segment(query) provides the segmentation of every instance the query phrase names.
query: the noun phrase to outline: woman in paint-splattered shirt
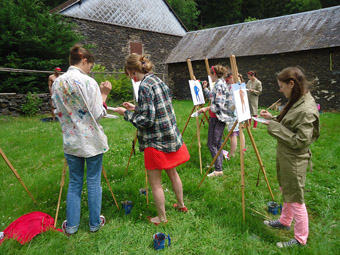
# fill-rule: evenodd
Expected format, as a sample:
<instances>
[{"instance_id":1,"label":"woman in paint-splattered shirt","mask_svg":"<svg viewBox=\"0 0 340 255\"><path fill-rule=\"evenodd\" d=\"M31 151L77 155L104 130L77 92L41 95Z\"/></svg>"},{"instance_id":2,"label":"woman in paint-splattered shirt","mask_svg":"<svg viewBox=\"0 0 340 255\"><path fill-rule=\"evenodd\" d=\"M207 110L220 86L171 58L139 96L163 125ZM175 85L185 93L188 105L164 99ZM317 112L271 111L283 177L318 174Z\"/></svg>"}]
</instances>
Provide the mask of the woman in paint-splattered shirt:
<instances>
[{"instance_id":1,"label":"woman in paint-splattered shirt","mask_svg":"<svg viewBox=\"0 0 340 255\"><path fill-rule=\"evenodd\" d=\"M53 95L52 99L55 106L57 115L62 128L64 153L69 169L69 174L70 178L67 197L66 214L67 220L63 221L62 228L63 232L67 235L72 235L78 231L80 221L81 199L85 164L86 162L86 169L88 194L90 231L94 232L104 225L105 221L105 217L100 215L102 198L101 183L101 175L103 155L108 149L107 138L101 126L98 122L102 116L106 115L106 106L105 101L112 87L109 81L102 82L99 88L96 81L87 75L91 70L94 64L94 58L92 54L81 46L77 44L70 49L70 66L66 73L56 79L52 86Z\"/></svg>"}]
</instances>

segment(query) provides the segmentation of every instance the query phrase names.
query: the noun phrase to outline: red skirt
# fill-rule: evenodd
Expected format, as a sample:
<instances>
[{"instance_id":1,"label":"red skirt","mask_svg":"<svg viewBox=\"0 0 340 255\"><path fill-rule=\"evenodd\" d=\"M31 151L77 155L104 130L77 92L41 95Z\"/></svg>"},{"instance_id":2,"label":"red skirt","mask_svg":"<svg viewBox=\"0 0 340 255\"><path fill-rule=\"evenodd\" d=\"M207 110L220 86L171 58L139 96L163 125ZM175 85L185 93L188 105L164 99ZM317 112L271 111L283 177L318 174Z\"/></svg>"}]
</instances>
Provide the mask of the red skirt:
<instances>
[{"instance_id":1,"label":"red skirt","mask_svg":"<svg viewBox=\"0 0 340 255\"><path fill-rule=\"evenodd\" d=\"M144 156L145 168L148 170L162 170L162 169L166 170L171 169L188 161L190 157L186 146L184 142L183 144L177 152L174 152L168 153L160 151L152 147L149 147L144 150Z\"/></svg>"}]
</instances>

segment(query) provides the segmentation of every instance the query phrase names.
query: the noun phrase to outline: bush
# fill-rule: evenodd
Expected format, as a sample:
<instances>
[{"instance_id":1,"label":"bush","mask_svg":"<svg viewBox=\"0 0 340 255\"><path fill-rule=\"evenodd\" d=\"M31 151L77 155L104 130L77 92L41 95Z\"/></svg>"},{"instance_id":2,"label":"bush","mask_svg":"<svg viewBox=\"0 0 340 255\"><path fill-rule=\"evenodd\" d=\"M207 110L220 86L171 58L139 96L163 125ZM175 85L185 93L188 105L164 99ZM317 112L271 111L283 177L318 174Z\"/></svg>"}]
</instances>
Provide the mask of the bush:
<instances>
[{"instance_id":1,"label":"bush","mask_svg":"<svg viewBox=\"0 0 340 255\"><path fill-rule=\"evenodd\" d=\"M39 110L39 106L40 107L42 103L42 99L39 98L36 93L32 94L31 92L28 92L26 99L27 99L26 103L22 105L22 113L27 116L32 116L36 115Z\"/></svg>"},{"instance_id":2,"label":"bush","mask_svg":"<svg viewBox=\"0 0 340 255\"><path fill-rule=\"evenodd\" d=\"M110 81L112 85L112 89L109 96L108 97L108 101L113 101L118 103L126 101L129 101L133 99L133 90L131 81L121 70L117 71L122 73L114 74L110 75L110 73L104 73L107 72L107 71L105 67L98 64L95 64L95 65L92 71L93 73L93 77L97 82L99 84L104 81L106 80Z\"/></svg>"}]
</instances>

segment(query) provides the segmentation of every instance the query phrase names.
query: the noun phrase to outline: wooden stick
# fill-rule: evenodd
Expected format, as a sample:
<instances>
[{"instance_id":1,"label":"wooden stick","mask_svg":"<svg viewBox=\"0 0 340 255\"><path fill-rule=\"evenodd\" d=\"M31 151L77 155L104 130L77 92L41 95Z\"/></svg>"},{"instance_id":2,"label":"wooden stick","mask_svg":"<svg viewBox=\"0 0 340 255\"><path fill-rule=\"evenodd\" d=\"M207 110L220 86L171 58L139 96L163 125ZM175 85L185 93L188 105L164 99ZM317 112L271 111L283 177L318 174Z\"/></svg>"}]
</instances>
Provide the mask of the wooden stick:
<instances>
[{"instance_id":1,"label":"wooden stick","mask_svg":"<svg viewBox=\"0 0 340 255\"><path fill-rule=\"evenodd\" d=\"M236 59L234 55L232 55L230 56L230 60L232 71L233 79L235 83L238 83L239 82L238 71L237 65L236 63Z\"/></svg>"},{"instance_id":2,"label":"wooden stick","mask_svg":"<svg viewBox=\"0 0 340 255\"><path fill-rule=\"evenodd\" d=\"M67 166L67 162L65 158L64 161L64 163L62 175L60 185L60 190L58 200L57 206L55 219L54 223L54 227L56 228L57 222L59 211L61 199L63 189L65 180Z\"/></svg>"},{"instance_id":3,"label":"wooden stick","mask_svg":"<svg viewBox=\"0 0 340 255\"><path fill-rule=\"evenodd\" d=\"M265 169L264 168L261 158L259 154L259 152L256 146L255 141L251 132L250 127L248 121L246 121L246 129L248 133L252 144L257 157L257 159L258 161L263 174L268 188L272 198L272 201L275 201L272 191L267 178Z\"/></svg>"},{"instance_id":4,"label":"wooden stick","mask_svg":"<svg viewBox=\"0 0 340 255\"><path fill-rule=\"evenodd\" d=\"M102 167L102 171L104 178L105 178L108 185L109 189L111 193L115 203L118 210L120 210L120 209L117 202L113 192L111 188L110 184L108 180L107 175L105 171L103 165Z\"/></svg>"},{"instance_id":5,"label":"wooden stick","mask_svg":"<svg viewBox=\"0 0 340 255\"><path fill-rule=\"evenodd\" d=\"M137 141L137 135L138 131L137 130L133 141L132 146L130 153L128 162L125 172L124 176L126 176L130 162L133 152L134 154L135 149L135 145Z\"/></svg>"},{"instance_id":6,"label":"wooden stick","mask_svg":"<svg viewBox=\"0 0 340 255\"><path fill-rule=\"evenodd\" d=\"M148 179L147 174L147 170L145 167L145 174L146 188L146 195L147 207L149 205L148 194Z\"/></svg>"},{"instance_id":7,"label":"wooden stick","mask_svg":"<svg viewBox=\"0 0 340 255\"><path fill-rule=\"evenodd\" d=\"M30 192L25 185L21 179L21 178L18 173L17 170L16 170L8 159L4 152L3 152L1 148L0 149L0 153L5 161L16 177L20 182L27 192L35 204L38 205L38 204L31 193Z\"/></svg>"},{"instance_id":8,"label":"wooden stick","mask_svg":"<svg viewBox=\"0 0 340 255\"><path fill-rule=\"evenodd\" d=\"M202 174L202 165L201 150L200 134L199 118L200 117L196 116L197 133L197 139L199 151L200 168L201 176ZM198 106L196 106L196 111L198 111Z\"/></svg>"},{"instance_id":9,"label":"wooden stick","mask_svg":"<svg viewBox=\"0 0 340 255\"><path fill-rule=\"evenodd\" d=\"M223 148L227 142L229 138L234 130L238 122L237 120L236 120L231 129L228 133L228 134L226 138L222 144L219 150L215 156L210 164L209 168L206 172L203 178L198 186L198 190L212 167L217 159L219 155L223 149Z\"/></svg>"},{"instance_id":10,"label":"wooden stick","mask_svg":"<svg viewBox=\"0 0 340 255\"><path fill-rule=\"evenodd\" d=\"M273 107L277 105L275 104L278 104L281 100L281 98L275 102L265 110L271 110L273 108L275 108Z\"/></svg>"},{"instance_id":11,"label":"wooden stick","mask_svg":"<svg viewBox=\"0 0 340 255\"><path fill-rule=\"evenodd\" d=\"M243 221L245 221L245 179L244 160L244 146L243 148L244 141L243 128L244 128L243 124L240 123L239 128L240 147L240 156L241 174L241 182L242 200L242 207L243 217Z\"/></svg>"},{"instance_id":12,"label":"wooden stick","mask_svg":"<svg viewBox=\"0 0 340 255\"><path fill-rule=\"evenodd\" d=\"M187 59L187 63L189 71L190 79L192 80L196 80L195 76L194 75L192 66L191 61L190 59Z\"/></svg>"},{"instance_id":13,"label":"wooden stick","mask_svg":"<svg viewBox=\"0 0 340 255\"><path fill-rule=\"evenodd\" d=\"M189 116L184 128L181 133L182 137L184 133L190 120L191 116L193 113L195 109L195 106L193 106L192 110Z\"/></svg>"},{"instance_id":14,"label":"wooden stick","mask_svg":"<svg viewBox=\"0 0 340 255\"><path fill-rule=\"evenodd\" d=\"M210 68L209 63L207 58L205 58L205 63L206 69L208 76L211 76Z\"/></svg>"}]
</instances>

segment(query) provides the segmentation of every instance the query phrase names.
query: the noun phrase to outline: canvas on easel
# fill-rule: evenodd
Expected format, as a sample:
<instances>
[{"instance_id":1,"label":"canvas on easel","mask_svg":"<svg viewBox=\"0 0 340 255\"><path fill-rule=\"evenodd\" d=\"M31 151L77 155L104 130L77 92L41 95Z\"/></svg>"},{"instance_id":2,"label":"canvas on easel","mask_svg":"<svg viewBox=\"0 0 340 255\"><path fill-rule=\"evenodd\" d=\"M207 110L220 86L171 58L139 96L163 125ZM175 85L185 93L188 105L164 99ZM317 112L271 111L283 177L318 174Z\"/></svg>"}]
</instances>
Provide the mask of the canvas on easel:
<instances>
[{"instance_id":1,"label":"canvas on easel","mask_svg":"<svg viewBox=\"0 0 340 255\"><path fill-rule=\"evenodd\" d=\"M241 177L241 181L242 203L242 209L243 219L245 222L245 174L244 165L243 136L243 132L244 126L249 134L249 137L253 147L265 180L273 202L274 201L274 197L267 178L265 169L260 156L250 129L248 121L245 121L245 124L240 123L239 127L240 147L240 155ZM201 185L220 154L227 141L231 135L240 119L246 120L250 119L250 112L249 116L246 110L247 104L249 109L248 100L241 100L240 92L243 88L235 87L235 91L233 93L234 96L239 97L237 102L235 99L235 104L236 108L241 108L238 112L238 120L236 120L228 134L217 153L211 163L203 178L198 186L199 189ZM234 55L230 55L230 59L233 77L237 77L238 77L238 71L236 63L236 59ZM239 83L238 78L234 80L237 86Z\"/></svg>"},{"instance_id":2,"label":"canvas on easel","mask_svg":"<svg viewBox=\"0 0 340 255\"><path fill-rule=\"evenodd\" d=\"M233 98L234 99L237 116L238 122L240 123L251 118L250 110L249 105L245 83L241 83L243 84L232 84L232 88Z\"/></svg>"},{"instance_id":3,"label":"canvas on easel","mask_svg":"<svg viewBox=\"0 0 340 255\"><path fill-rule=\"evenodd\" d=\"M199 105L205 104L205 102L202 87L199 81L195 80L189 80L189 84L192 98L194 106Z\"/></svg>"}]
</instances>

